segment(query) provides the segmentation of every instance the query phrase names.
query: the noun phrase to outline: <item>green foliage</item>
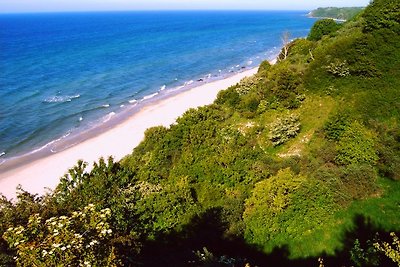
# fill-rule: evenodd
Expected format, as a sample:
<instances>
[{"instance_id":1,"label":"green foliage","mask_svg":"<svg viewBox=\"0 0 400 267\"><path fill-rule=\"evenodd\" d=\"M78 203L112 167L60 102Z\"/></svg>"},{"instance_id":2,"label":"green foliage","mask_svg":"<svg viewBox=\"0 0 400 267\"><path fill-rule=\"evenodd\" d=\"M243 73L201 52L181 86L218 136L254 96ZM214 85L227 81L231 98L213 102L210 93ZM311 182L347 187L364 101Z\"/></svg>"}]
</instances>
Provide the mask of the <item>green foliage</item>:
<instances>
[{"instance_id":1,"label":"green foliage","mask_svg":"<svg viewBox=\"0 0 400 267\"><path fill-rule=\"evenodd\" d=\"M381 174L392 179L396 180L400 180L400 174L398 170L400 169L400 129L395 126L391 129L388 129L380 134L380 138L378 146L378 153L379 157L378 166ZM381 126L380 130L385 127Z\"/></svg>"},{"instance_id":2,"label":"green foliage","mask_svg":"<svg viewBox=\"0 0 400 267\"><path fill-rule=\"evenodd\" d=\"M361 163L374 164L378 159L375 147L375 136L372 132L367 130L364 126L357 122L352 122L345 130L338 143L338 154L335 159L338 164L348 165L351 164L357 164Z\"/></svg>"},{"instance_id":3,"label":"green foliage","mask_svg":"<svg viewBox=\"0 0 400 267\"><path fill-rule=\"evenodd\" d=\"M230 107L236 107L240 102L240 96L238 92L236 90L236 86L226 89L219 92L216 100L215 103L220 105L225 104L226 104Z\"/></svg>"},{"instance_id":4,"label":"green foliage","mask_svg":"<svg viewBox=\"0 0 400 267\"><path fill-rule=\"evenodd\" d=\"M390 234L393 240L392 244L390 244L386 242L381 242L383 243L378 242L374 243L374 245L376 249L381 251L389 258L400 266L400 243L399 239L395 233L393 232L390 233Z\"/></svg>"},{"instance_id":5,"label":"green foliage","mask_svg":"<svg viewBox=\"0 0 400 267\"><path fill-rule=\"evenodd\" d=\"M302 79L303 74L302 70L295 65L291 65L287 62L276 65L274 69L270 71L267 82L264 93L270 101L268 101L272 103L276 101L286 108L293 109L299 107L301 103L303 94Z\"/></svg>"},{"instance_id":6,"label":"green foliage","mask_svg":"<svg viewBox=\"0 0 400 267\"><path fill-rule=\"evenodd\" d=\"M236 90L240 97L248 94L252 88L254 88L259 82L261 80L258 76L254 75L255 76L247 77L243 78L239 83L237 86Z\"/></svg>"},{"instance_id":7,"label":"green foliage","mask_svg":"<svg viewBox=\"0 0 400 267\"><path fill-rule=\"evenodd\" d=\"M304 178L304 177L295 176L289 169L278 171L277 175L262 181L256 184L253 190L250 198L246 200L245 209L243 216L246 227L245 238L254 244L265 245L269 240L273 239L273 234L279 227L276 217L290 205L291 201L291 194L297 190Z\"/></svg>"},{"instance_id":8,"label":"green foliage","mask_svg":"<svg viewBox=\"0 0 400 267\"><path fill-rule=\"evenodd\" d=\"M12 248L16 249L17 253L16 261L18 266L63 266L67 265L80 266L116 266L114 250L110 242L112 231L108 222L111 214L110 208L97 211L94 205L89 205L81 211L73 212L71 216L65 216L53 217L44 221L38 214L31 215L26 226L11 227L4 233L3 237Z\"/></svg>"},{"instance_id":9,"label":"green foliage","mask_svg":"<svg viewBox=\"0 0 400 267\"><path fill-rule=\"evenodd\" d=\"M379 266L379 259L377 256L377 250L373 245L372 241L368 240L366 246L363 248L360 243L360 242L357 238L354 243L354 245L350 252L352 261L355 265L356 267L371 266Z\"/></svg>"},{"instance_id":10,"label":"green foliage","mask_svg":"<svg viewBox=\"0 0 400 267\"><path fill-rule=\"evenodd\" d=\"M351 19L361 12L364 9L361 7L340 7L342 8L334 7L328 7L326 8L319 8L315 10L311 11L309 15L312 17L323 18L330 18L334 19L347 20Z\"/></svg>"},{"instance_id":11,"label":"green foliage","mask_svg":"<svg viewBox=\"0 0 400 267\"><path fill-rule=\"evenodd\" d=\"M399 105L400 71L400 38L398 33L398 2L377 0L361 16L340 25L327 21L318 22L312 32L317 40L299 39L288 44L287 58L273 65L263 61L256 76L242 80L239 84L220 92L214 104L188 111L169 127L155 127L146 131L144 141L120 162L100 159L90 171L82 160L63 177L55 191L40 197L21 190L15 202L0 198L0 232L12 239L28 240L10 249L3 237L0 241L0 265L11 266L16 264L12 257L25 253L18 261L43 261L42 253L31 257L24 244L34 244L34 248L46 245L47 254L52 248L54 257L77 261L82 257L96 258L102 267L109 258L112 263L127 266L155 266L146 263L157 255L164 265L183 266L193 259L193 251L199 251L198 264L237 264L243 261L221 261L228 258L213 255L233 255L232 260L247 249L246 244L252 244L266 253L278 248L286 249L290 258L306 258L328 254L335 260L347 254L347 230L355 228L354 215L361 214L386 231L399 230L398 201L400 197L399 169L400 163ZM104 218L97 215L87 217L104 219L113 233L101 240L102 246L67 254L61 254L61 235L66 243L75 237L72 233L81 234L84 245L94 240L81 233L86 231L100 243L96 230L91 221L79 221L75 211L84 209L91 203L95 205L94 215L100 210L112 212ZM355 264L374 265L369 246L365 246L360 235L355 237L361 240L352 251ZM59 233L54 239L46 226L52 222L70 225L65 228L55 228ZM69 264L63 259L56 263L48 262L47 266ZM218 211L218 215L206 216L211 211ZM230 251L239 245L240 253ZM223 243L214 243L218 237ZM32 222L39 222L34 228ZM201 250L204 246L211 250Z\"/></svg>"},{"instance_id":12,"label":"green foliage","mask_svg":"<svg viewBox=\"0 0 400 267\"><path fill-rule=\"evenodd\" d=\"M291 42L288 46L288 56L287 61L288 59L291 63L298 64L304 64L314 60L313 52L312 52L315 47L315 43L314 42L304 38L299 38L301 39L296 39Z\"/></svg>"},{"instance_id":13,"label":"green foliage","mask_svg":"<svg viewBox=\"0 0 400 267\"><path fill-rule=\"evenodd\" d=\"M329 120L325 123L324 127L324 131L327 138L327 139L332 140L338 141L341 137L350 124L349 115L347 114L339 113L329 118Z\"/></svg>"},{"instance_id":14,"label":"green foliage","mask_svg":"<svg viewBox=\"0 0 400 267\"><path fill-rule=\"evenodd\" d=\"M365 28L366 31L370 31L382 29L391 29L398 33L400 29L400 4L398 0L374 0L366 9L363 15L365 19L366 23Z\"/></svg>"},{"instance_id":15,"label":"green foliage","mask_svg":"<svg viewBox=\"0 0 400 267\"><path fill-rule=\"evenodd\" d=\"M143 225L141 229L142 233L146 234L149 238L153 238L158 235L163 233L167 233L173 230L177 230L180 226L189 222L191 217L195 214L194 212L197 208L194 200L192 196L192 192L186 179L183 179L173 186L166 186L154 185L147 183L140 183L138 186L140 196L136 201L130 212L133 212L139 219L139 220ZM153 204L157 202L157 206Z\"/></svg>"},{"instance_id":16,"label":"green foliage","mask_svg":"<svg viewBox=\"0 0 400 267\"><path fill-rule=\"evenodd\" d=\"M37 195L33 195L25 191L19 186L17 189L17 197L15 202L8 200L3 196L1 196L0 201L0 233L5 233L7 229L16 225L26 224L30 216L41 211L43 206L46 202L46 197L38 197ZM13 266L15 251L10 249L6 241L2 237L0 240L0 266Z\"/></svg>"},{"instance_id":17,"label":"green foliage","mask_svg":"<svg viewBox=\"0 0 400 267\"><path fill-rule=\"evenodd\" d=\"M291 252L291 256L295 257L300 255L309 256L320 253L326 249L325 238L323 237L324 227L329 227L333 212L336 210L328 190L319 184L312 181L308 181L304 176L296 175L289 169L285 169L278 172L278 174L256 184L253 190L250 198L246 200L245 209L243 216L246 227L245 232L245 239L252 244L259 246L264 252L271 252L274 247L288 246ZM309 244L311 236L314 236L313 241Z\"/></svg>"},{"instance_id":18,"label":"green foliage","mask_svg":"<svg viewBox=\"0 0 400 267\"><path fill-rule=\"evenodd\" d=\"M336 31L340 28L340 25L336 23L333 19L323 19L316 22L311 29L311 30L308 36L308 40L313 41L317 41L321 39L324 35L328 35L331 34Z\"/></svg>"},{"instance_id":19,"label":"green foliage","mask_svg":"<svg viewBox=\"0 0 400 267\"><path fill-rule=\"evenodd\" d=\"M269 61L268 60L264 60L260 65L258 70L258 74L263 75L264 73L264 75L271 69L271 65Z\"/></svg>"},{"instance_id":20,"label":"green foliage","mask_svg":"<svg viewBox=\"0 0 400 267\"><path fill-rule=\"evenodd\" d=\"M273 145L276 146L283 144L292 138L293 138L298 135L300 131L300 127L301 125L299 121L299 117L296 115L292 114L290 115L282 118L278 118L275 122L270 125L270 131L269 138Z\"/></svg>"}]
</instances>

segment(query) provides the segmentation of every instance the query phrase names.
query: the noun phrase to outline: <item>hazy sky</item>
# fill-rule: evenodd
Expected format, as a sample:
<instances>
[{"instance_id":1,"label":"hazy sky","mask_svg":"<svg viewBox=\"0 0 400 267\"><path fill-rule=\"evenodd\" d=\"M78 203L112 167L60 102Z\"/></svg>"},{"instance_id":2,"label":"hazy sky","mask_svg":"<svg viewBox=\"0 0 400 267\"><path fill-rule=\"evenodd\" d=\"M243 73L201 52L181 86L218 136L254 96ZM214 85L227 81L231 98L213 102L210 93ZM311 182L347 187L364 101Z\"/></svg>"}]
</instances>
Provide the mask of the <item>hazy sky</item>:
<instances>
[{"instance_id":1,"label":"hazy sky","mask_svg":"<svg viewBox=\"0 0 400 267\"><path fill-rule=\"evenodd\" d=\"M279 10L309 10L317 7L336 6L366 6L370 0L0 0L0 12L37 12L60 11L87 11L110 10L148 10L207 9L248 9Z\"/></svg>"}]
</instances>

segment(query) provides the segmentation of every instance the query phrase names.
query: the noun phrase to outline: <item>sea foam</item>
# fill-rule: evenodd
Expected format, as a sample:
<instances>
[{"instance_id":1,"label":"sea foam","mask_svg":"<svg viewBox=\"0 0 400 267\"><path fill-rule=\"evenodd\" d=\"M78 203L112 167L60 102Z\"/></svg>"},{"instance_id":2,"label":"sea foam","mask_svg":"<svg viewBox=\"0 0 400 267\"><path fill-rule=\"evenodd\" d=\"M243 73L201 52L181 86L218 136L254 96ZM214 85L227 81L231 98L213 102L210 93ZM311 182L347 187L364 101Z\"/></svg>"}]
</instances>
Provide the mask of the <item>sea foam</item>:
<instances>
[{"instance_id":1,"label":"sea foam","mask_svg":"<svg viewBox=\"0 0 400 267\"><path fill-rule=\"evenodd\" d=\"M51 96L43 100L45 101L42 102L49 103L57 103L70 102L74 99L79 98L80 96L78 93L77 95L73 95L59 96Z\"/></svg>"}]
</instances>

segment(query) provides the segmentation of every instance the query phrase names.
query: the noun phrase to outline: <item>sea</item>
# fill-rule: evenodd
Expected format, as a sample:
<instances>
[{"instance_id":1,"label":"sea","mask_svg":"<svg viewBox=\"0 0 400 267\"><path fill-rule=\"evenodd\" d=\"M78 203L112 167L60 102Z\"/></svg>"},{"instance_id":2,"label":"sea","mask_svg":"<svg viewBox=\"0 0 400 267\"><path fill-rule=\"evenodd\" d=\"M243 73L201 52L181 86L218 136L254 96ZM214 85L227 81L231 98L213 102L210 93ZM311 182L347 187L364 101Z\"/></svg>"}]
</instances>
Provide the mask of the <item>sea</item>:
<instances>
[{"instance_id":1,"label":"sea","mask_svg":"<svg viewBox=\"0 0 400 267\"><path fill-rule=\"evenodd\" d=\"M237 73L257 66L264 60L270 60L276 57L282 46L281 35L289 31L291 38L306 37L315 20L307 17L307 11L137 11L131 12L30 13L20 14L0 14L0 167L7 161L26 158L39 154L57 153L122 121L136 112L145 105L201 84L228 77Z\"/></svg>"}]
</instances>

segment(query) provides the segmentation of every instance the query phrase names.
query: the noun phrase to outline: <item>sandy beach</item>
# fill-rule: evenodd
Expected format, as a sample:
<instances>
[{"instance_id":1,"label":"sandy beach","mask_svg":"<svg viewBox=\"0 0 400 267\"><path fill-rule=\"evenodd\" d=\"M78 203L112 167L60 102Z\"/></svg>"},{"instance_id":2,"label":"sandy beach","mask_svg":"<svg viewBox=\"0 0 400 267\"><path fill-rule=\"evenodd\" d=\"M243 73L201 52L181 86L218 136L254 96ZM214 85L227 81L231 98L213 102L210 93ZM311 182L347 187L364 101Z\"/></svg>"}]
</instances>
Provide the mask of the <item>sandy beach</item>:
<instances>
[{"instance_id":1,"label":"sandy beach","mask_svg":"<svg viewBox=\"0 0 400 267\"><path fill-rule=\"evenodd\" d=\"M210 104L214 101L219 91L227 88L237 83L246 76L250 76L256 73L258 68L254 68L237 74L231 77L202 85L183 92L176 95L145 106L138 112L120 124L97 136L87 140L61 152L34 161L10 170L8 170L0 175L0 192L8 198L15 198L16 187L20 184L24 190L33 193L43 194L47 188L54 189L58 183L60 178L66 173L68 169L74 166L78 160L83 160L87 162L91 165L101 157L107 158L112 155L116 161L131 153L134 147L138 145L144 137L145 130L151 127L160 125L167 126L171 125L181 115L188 109Z\"/></svg>"}]
</instances>

